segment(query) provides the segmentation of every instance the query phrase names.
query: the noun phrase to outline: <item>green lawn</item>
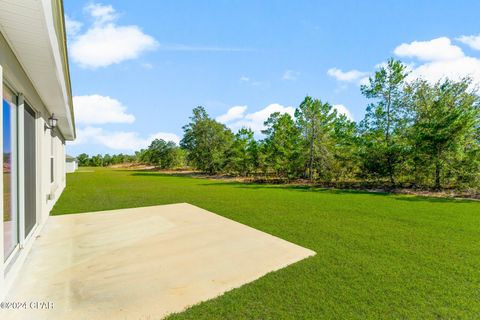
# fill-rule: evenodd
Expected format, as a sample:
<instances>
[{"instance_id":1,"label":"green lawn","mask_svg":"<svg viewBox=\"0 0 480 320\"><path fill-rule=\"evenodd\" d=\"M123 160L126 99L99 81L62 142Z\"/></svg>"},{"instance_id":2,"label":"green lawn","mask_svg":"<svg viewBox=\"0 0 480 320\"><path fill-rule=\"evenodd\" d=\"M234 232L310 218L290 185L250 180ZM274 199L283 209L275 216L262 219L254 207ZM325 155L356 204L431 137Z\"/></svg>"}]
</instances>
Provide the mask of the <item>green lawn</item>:
<instances>
[{"instance_id":1,"label":"green lawn","mask_svg":"<svg viewBox=\"0 0 480 320\"><path fill-rule=\"evenodd\" d=\"M171 317L173 319L422 319L480 319L480 202L458 201L427 198L356 192L329 191L311 188L233 183L164 175L158 173L95 169L95 172L80 172L67 175L67 187L53 211L56 215L82 212L183 202L187 202L240 222L316 251L317 255L276 272L215 299L193 307L185 312Z\"/></svg>"}]
</instances>

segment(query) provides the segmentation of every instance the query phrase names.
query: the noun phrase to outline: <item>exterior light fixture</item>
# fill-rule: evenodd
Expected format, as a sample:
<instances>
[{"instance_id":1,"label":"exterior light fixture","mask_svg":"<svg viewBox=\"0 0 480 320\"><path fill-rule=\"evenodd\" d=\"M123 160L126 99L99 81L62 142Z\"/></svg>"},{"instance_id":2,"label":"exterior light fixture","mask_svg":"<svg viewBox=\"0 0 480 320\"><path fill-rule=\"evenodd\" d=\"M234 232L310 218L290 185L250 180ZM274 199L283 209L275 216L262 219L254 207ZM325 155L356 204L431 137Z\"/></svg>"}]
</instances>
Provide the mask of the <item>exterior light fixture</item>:
<instances>
[{"instance_id":1,"label":"exterior light fixture","mask_svg":"<svg viewBox=\"0 0 480 320\"><path fill-rule=\"evenodd\" d=\"M47 123L45 123L45 130L49 129L52 130L56 128L58 120L53 113L52 113L51 117L48 118Z\"/></svg>"}]
</instances>

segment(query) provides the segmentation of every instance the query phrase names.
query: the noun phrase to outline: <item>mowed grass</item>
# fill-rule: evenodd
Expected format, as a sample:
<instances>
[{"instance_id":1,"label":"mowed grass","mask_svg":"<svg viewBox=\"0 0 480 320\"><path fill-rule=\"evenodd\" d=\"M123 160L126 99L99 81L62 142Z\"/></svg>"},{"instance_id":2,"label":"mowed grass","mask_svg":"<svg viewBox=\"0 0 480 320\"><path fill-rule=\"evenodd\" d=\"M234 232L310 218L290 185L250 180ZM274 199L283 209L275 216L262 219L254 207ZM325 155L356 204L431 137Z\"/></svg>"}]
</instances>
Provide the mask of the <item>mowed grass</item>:
<instances>
[{"instance_id":1,"label":"mowed grass","mask_svg":"<svg viewBox=\"0 0 480 320\"><path fill-rule=\"evenodd\" d=\"M94 169L94 172L80 172L67 175L67 187L53 211L54 215L123 208L187 202L316 251L317 255L276 272L271 273L252 283L231 291L216 299L199 304L180 314L172 315L172 319L480 319L480 202L460 201L370 193L326 190L302 187L244 184L168 175L151 172Z\"/></svg>"}]
</instances>

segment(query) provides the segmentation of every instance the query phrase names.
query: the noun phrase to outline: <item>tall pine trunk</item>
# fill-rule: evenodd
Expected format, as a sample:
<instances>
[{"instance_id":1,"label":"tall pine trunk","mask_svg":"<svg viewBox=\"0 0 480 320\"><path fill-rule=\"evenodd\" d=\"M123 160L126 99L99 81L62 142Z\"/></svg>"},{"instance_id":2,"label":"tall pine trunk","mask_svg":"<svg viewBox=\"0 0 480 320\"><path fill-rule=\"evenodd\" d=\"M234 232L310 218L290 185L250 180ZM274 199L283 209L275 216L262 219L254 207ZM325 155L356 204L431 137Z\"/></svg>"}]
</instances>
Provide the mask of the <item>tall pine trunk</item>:
<instances>
[{"instance_id":1,"label":"tall pine trunk","mask_svg":"<svg viewBox=\"0 0 480 320\"><path fill-rule=\"evenodd\" d=\"M440 173L441 171L440 164L437 160L435 167L435 189L438 190L441 188L440 179Z\"/></svg>"},{"instance_id":2,"label":"tall pine trunk","mask_svg":"<svg viewBox=\"0 0 480 320\"><path fill-rule=\"evenodd\" d=\"M387 121L386 134L385 141L386 139L387 157L387 168L390 182L393 186L395 183L394 178L393 155L391 151L391 139L390 135L391 119L391 92L392 90L390 86L388 93L387 104Z\"/></svg>"},{"instance_id":3,"label":"tall pine trunk","mask_svg":"<svg viewBox=\"0 0 480 320\"><path fill-rule=\"evenodd\" d=\"M313 181L313 171L314 153L314 141L316 133L315 132L315 123L314 119L312 119L311 126L310 149L309 164L309 180L312 181Z\"/></svg>"},{"instance_id":4,"label":"tall pine trunk","mask_svg":"<svg viewBox=\"0 0 480 320\"><path fill-rule=\"evenodd\" d=\"M310 150L309 167L309 180L312 181L313 179L313 154L314 140L312 135L310 143Z\"/></svg>"},{"instance_id":5,"label":"tall pine trunk","mask_svg":"<svg viewBox=\"0 0 480 320\"><path fill-rule=\"evenodd\" d=\"M441 152L439 148L437 148L435 164L435 184L434 188L437 190L440 190L441 188L441 162L440 158L441 156Z\"/></svg>"}]
</instances>

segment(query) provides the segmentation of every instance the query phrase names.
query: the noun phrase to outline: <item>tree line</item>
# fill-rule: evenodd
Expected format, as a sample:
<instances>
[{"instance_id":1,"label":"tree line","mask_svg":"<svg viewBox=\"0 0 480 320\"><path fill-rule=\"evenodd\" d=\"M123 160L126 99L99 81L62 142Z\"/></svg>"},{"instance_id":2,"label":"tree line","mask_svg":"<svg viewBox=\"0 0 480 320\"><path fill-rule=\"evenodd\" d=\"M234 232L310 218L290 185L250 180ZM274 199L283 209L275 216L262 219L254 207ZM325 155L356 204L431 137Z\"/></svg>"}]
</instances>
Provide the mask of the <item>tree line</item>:
<instances>
[{"instance_id":1,"label":"tree line","mask_svg":"<svg viewBox=\"0 0 480 320\"><path fill-rule=\"evenodd\" d=\"M81 153L76 158L79 166L87 166L100 167L120 164L136 162L137 158L133 155L130 155L121 153L112 155L108 154L103 155L99 154L91 156L85 153Z\"/></svg>"},{"instance_id":2,"label":"tree line","mask_svg":"<svg viewBox=\"0 0 480 320\"><path fill-rule=\"evenodd\" d=\"M106 167L114 165L129 164L143 164L152 165L162 169L169 169L187 167L186 158L186 151L178 146L173 141L165 141L161 139L154 139L147 149L143 149L136 151L134 155L130 155L121 153L112 155L108 154L103 155L99 154L91 156L85 153L80 154L76 157L79 166L102 167Z\"/></svg>"},{"instance_id":3,"label":"tree line","mask_svg":"<svg viewBox=\"0 0 480 320\"><path fill-rule=\"evenodd\" d=\"M210 174L225 174L269 179L273 178L285 180L306 179L317 182L380 182L385 184L440 188L479 188L480 176L480 99L470 77L455 81L446 79L433 84L421 79L410 81L407 67L399 61L391 59L369 79L368 84L360 86L362 94L370 100L363 120L357 123L340 114L327 102L308 96L297 107L294 115L274 113L265 121L264 138L260 140L255 139L254 132L248 128L242 128L235 134L226 126L211 118L202 106L195 108L188 124L183 127L184 135L179 146L170 141L154 140L148 149L137 151L133 161L152 164L167 169L186 165Z\"/></svg>"}]
</instances>

